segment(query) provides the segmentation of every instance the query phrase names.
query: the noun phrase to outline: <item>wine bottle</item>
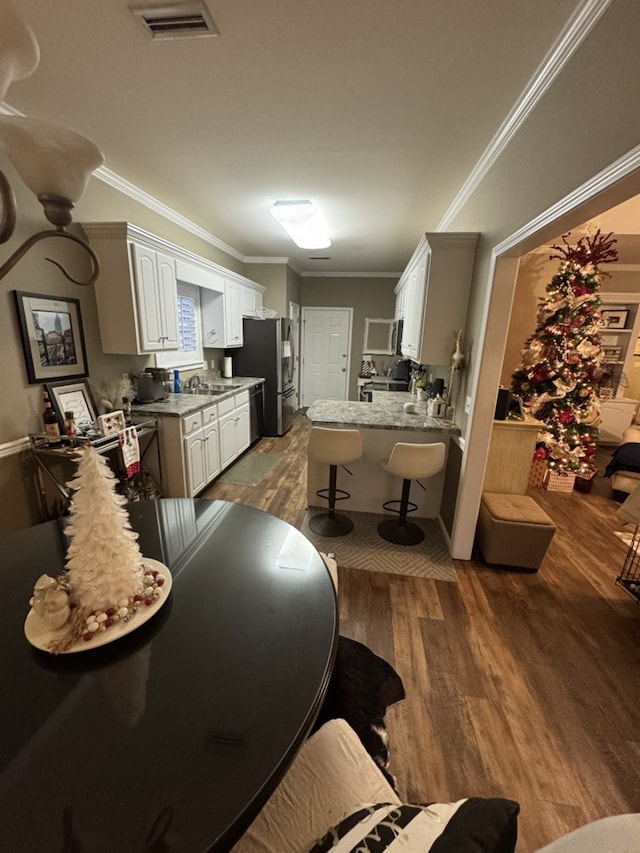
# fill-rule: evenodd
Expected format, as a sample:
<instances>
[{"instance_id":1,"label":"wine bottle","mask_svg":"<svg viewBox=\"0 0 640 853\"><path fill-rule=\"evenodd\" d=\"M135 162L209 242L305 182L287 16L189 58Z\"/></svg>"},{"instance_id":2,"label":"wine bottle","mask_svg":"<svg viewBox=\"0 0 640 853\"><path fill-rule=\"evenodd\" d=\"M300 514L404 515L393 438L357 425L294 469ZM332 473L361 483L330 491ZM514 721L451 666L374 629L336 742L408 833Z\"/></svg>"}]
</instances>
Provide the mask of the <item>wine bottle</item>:
<instances>
[{"instance_id":1,"label":"wine bottle","mask_svg":"<svg viewBox=\"0 0 640 853\"><path fill-rule=\"evenodd\" d=\"M44 407L43 418L46 438L48 446L57 446L61 444L61 437L60 428L57 416L51 405L47 392L44 392Z\"/></svg>"}]
</instances>

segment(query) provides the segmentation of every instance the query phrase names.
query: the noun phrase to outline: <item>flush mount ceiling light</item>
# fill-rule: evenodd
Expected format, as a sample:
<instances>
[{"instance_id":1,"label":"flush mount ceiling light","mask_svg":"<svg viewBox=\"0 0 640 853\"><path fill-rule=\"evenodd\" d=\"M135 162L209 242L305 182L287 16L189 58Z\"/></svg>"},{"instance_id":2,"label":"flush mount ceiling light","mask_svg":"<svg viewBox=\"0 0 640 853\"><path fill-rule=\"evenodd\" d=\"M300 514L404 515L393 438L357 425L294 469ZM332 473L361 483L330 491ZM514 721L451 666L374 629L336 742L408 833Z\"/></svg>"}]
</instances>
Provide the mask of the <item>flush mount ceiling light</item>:
<instances>
[{"instance_id":1,"label":"flush mount ceiling light","mask_svg":"<svg viewBox=\"0 0 640 853\"><path fill-rule=\"evenodd\" d=\"M331 244L324 224L313 203L308 200L294 200L292 201L276 201L270 210L271 214L281 225L298 247L305 249L317 249L328 248Z\"/></svg>"},{"instance_id":2,"label":"flush mount ceiling light","mask_svg":"<svg viewBox=\"0 0 640 853\"><path fill-rule=\"evenodd\" d=\"M0 143L22 179L43 205L45 216L55 226L55 230L45 230L30 236L0 267L0 280L6 275L36 242L49 237L65 238L81 245L89 255L92 263L92 271L88 280L79 280L71 276L58 262L48 258L71 281L77 284L92 284L97 278L100 269L97 256L86 242L64 230L72 221L71 210L84 191L91 173L102 164L104 156L92 142L54 123L34 118L0 115ZM39 53L37 42L30 28L19 15L10 0L0 0L0 19L4 22L0 33L0 101L2 101L11 83L32 73L38 65ZM0 243L8 242L14 231L16 222L16 207L14 194L6 176L0 170Z\"/></svg>"}]
</instances>

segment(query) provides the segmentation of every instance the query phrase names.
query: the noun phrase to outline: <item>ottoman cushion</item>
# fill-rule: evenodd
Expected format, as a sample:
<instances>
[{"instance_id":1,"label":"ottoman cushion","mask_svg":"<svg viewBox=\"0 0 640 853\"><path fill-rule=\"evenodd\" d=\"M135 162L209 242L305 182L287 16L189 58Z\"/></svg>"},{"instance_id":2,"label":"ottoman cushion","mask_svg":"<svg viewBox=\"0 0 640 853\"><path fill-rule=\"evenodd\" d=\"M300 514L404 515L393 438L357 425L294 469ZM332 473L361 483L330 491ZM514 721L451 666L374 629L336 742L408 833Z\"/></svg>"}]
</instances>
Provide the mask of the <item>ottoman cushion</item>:
<instances>
[{"instance_id":1,"label":"ottoman cushion","mask_svg":"<svg viewBox=\"0 0 640 853\"><path fill-rule=\"evenodd\" d=\"M526 495L485 492L481 498L493 518L508 522L524 522L536 524L553 524L552 520L544 510L531 498Z\"/></svg>"},{"instance_id":2,"label":"ottoman cushion","mask_svg":"<svg viewBox=\"0 0 640 853\"><path fill-rule=\"evenodd\" d=\"M476 533L477 543L486 562L490 564L506 565L533 571L537 571L545 555L556 529L551 519L533 499L524 495L485 492L482 497Z\"/></svg>"}]
</instances>

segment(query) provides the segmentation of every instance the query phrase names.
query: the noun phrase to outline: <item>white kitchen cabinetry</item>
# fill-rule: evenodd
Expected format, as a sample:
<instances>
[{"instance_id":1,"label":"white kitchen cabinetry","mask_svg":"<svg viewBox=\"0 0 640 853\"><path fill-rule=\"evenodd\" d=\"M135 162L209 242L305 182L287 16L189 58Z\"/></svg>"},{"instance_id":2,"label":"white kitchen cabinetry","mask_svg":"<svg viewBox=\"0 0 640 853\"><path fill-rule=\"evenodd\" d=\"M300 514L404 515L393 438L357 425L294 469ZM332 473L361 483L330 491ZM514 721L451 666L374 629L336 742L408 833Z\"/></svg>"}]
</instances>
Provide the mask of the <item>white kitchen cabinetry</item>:
<instances>
[{"instance_id":1,"label":"white kitchen cabinetry","mask_svg":"<svg viewBox=\"0 0 640 853\"><path fill-rule=\"evenodd\" d=\"M217 406L211 406L202 412L204 426L184 439L188 496L195 496L221 471Z\"/></svg>"},{"instance_id":2,"label":"white kitchen cabinetry","mask_svg":"<svg viewBox=\"0 0 640 853\"><path fill-rule=\"evenodd\" d=\"M242 308L243 302L243 291L242 286L239 282L226 280L225 285L224 315L225 325L225 347L241 347L243 343Z\"/></svg>"},{"instance_id":3,"label":"white kitchen cabinetry","mask_svg":"<svg viewBox=\"0 0 640 853\"><path fill-rule=\"evenodd\" d=\"M237 456L249 447L250 437L249 391L243 391L226 400L219 402L220 462L222 469L226 468Z\"/></svg>"},{"instance_id":4,"label":"white kitchen cabinetry","mask_svg":"<svg viewBox=\"0 0 640 853\"><path fill-rule=\"evenodd\" d=\"M242 284L242 317L259 317L259 311L263 306L263 289L252 285Z\"/></svg>"},{"instance_id":5,"label":"white kitchen cabinetry","mask_svg":"<svg viewBox=\"0 0 640 853\"><path fill-rule=\"evenodd\" d=\"M455 346L455 334L464 327L477 238L477 233L443 233L425 233L416 249L396 288L396 295L403 298L403 307L396 306L396 311L403 310L404 320L401 350L404 357L421 364L438 365L448 365Z\"/></svg>"},{"instance_id":6,"label":"white kitchen cabinetry","mask_svg":"<svg viewBox=\"0 0 640 853\"><path fill-rule=\"evenodd\" d=\"M179 345L176 303L177 285L174 259L167 255L145 247L136 243L130 243L135 273L135 286L139 316L139 341L142 352L177 349Z\"/></svg>"},{"instance_id":7,"label":"white kitchen cabinetry","mask_svg":"<svg viewBox=\"0 0 640 853\"><path fill-rule=\"evenodd\" d=\"M216 292L209 290L201 290L202 343L206 347L220 347L227 348L243 346L243 329L242 320L243 316L258 316L258 309L262 307L264 288L258 285L246 284L240 281L225 278L223 292Z\"/></svg>"},{"instance_id":8,"label":"white kitchen cabinetry","mask_svg":"<svg viewBox=\"0 0 640 853\"><path fill-rule=\"evenodd\" d=\"M404 320L405 312L406 280L402 278L395 289L396 299L395 303L394 320Z\"/></svg>"},{"instance_id":9,"label":"white kitchen cabinetry","mask_svg":"<svg viewBox=\"0 0 640 853\"><path fill-rule=\"evenodd\" d=\"M163 469L163 493L169 497L192 497L199 493L221 471L218 430L218 404L213 404L182 418L172 417L158 417Z\"/></svg>"},{"instance_id":10,"label":"white kitchen cabinetry","mask_svg":"<svg viewBox=\"0 0 640 853\"><path fill-rule=\"evenodd\" d=\"M162 464L163 493L167 497L192 497L202 491L217 475L231 464L250 445L249 391L243 390L183 417L158 416L158 426Z\"/></svg>"},{"instance_id":11,"label":"white kitchen cabinetry","mask_svg":"<svg viewBox=\"0 0 640 853\"><path fill-rule=\"evenodd\" d=\"M94 222L81 225L98 256L102 270L95 285L95 292L102 347L104 353L141 354L178 348L177 306L176 302L177 280L198 286L203 300L203 346L208 347L242 346L242 312L255 317L265 288L234 272L126 222ZM205 323L204 311L209 314Z\"/></svg>"}]
</instances>

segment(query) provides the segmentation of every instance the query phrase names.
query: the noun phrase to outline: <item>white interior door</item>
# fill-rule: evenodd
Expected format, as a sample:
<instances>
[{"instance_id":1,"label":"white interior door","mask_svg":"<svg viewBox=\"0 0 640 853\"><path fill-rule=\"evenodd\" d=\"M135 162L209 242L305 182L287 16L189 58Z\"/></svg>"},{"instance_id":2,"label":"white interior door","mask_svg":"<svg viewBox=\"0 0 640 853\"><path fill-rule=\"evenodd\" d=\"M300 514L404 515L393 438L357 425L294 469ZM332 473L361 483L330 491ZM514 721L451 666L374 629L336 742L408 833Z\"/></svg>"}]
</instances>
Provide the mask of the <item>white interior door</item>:
<instances>
[{"instance_id":1,"label":"white interior door","mask_svg":"<svg viewBox=\"0 0 640 853\"><path fill-rule=\"evenodd\" d=\"M300 353L301 349L300 344L300 304L289 301L289 318L292 323L292 332L294 344L293 373L292 377L295 394L293 404L296 411L300 408Z\"/></svg>"},{"instance_id":2,"label":"white interior door","mask_svg":"<svg viewBox=\"0 0 640 853\"><path fill-rule=\"evenodd\" d=\"M302 308L302 351L303 355L302 374L302 406L307 407L318 399L346 400L348 395L348 382L350 363L350 352L352 321L352 308Z\"/></svg>"}]
</instances>

